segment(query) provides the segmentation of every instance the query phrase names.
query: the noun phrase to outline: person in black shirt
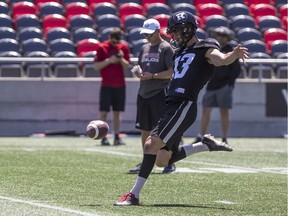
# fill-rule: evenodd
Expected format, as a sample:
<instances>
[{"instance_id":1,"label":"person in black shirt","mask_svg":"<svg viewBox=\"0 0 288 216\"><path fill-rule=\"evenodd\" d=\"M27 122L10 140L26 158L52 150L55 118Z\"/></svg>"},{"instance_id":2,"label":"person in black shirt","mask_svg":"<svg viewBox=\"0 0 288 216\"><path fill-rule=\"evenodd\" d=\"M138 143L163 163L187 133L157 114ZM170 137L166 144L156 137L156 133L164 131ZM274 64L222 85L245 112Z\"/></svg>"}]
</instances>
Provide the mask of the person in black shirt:
<instances>
[{"instance_id":1,"label":"person in black shirt","mask_svg":"<svg viewBox=\"0 0 288 216\"><path fill-rule=\"evenodd\" d=\"M212 76L214 71L215 66L229 65L239 58L248 58L248 53L247 48L237 45L232 52L225 54L220 51L220 47L218 43L215 39L207 39L200 42L195 34L197 27L197 23L194 17L190 12L184 11L174 13L169 19L167 26L167 32L172 38L171 45L178 47L173 58L173 73L166 99L168 108L161 117L156 126L150 134L145 143L144 150L144 154L141 168L133 188L118 201L113 205L120 206L140 205L139 201L140 193L151 172L155 164L160 167L164 167L168 165L176 162L192 154L208 151L232 151L232 149L228 144L215 140L213 136L209 134L204 135L202 141L195 144L191 144L179 147L179 143L184 132L194 123L197 113L197 100L199 92Z\"/></svg>"},{"instance_id":2,"label":"person in black shirt","mask_svg":"<svg viewBox=\"0 0 288 216\"><path fill-rule=\"evenodd\" d=\"M235 60L232 64L225 66L215 67L214 74L211 79L207 84L206 91L203 97L202 104L203 108L200 126L200 131L194 143L201 141L208 128L210 120L210 115L213 107L219 107L221 118L221 125L222 129L221 131L222 137L222 141L227 143L227 139L229 128L230 120L229 115L229 111L232 107L233 98L232 95L236 78L238 77L241 72L241 68L239 60ZM232 52L233 48L229 43L233 38L234 34L231 30L226 27L220 27L214 30L215 36L221 47L220 52L224 53Z\"/></svg>"}]
</instances>

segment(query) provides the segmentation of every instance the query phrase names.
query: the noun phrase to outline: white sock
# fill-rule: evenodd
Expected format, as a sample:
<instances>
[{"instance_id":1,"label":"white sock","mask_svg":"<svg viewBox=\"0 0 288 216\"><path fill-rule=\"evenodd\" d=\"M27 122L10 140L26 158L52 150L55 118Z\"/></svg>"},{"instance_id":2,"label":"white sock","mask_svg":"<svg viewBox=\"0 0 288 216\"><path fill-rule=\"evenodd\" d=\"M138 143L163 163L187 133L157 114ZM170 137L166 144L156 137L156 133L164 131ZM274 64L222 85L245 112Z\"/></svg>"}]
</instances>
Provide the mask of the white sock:
<instances>
[{"instance_id":1,"label":"white sock","mask_svg":"<svg viewBox=\"0 0 288 216\"><path fill-rule=\"evenodd\" d=\"M135 195L135 197L139 199L140 193L140 192L142 189L147 179L146 179L142 177L138 176L134 185L131 191L129 192Z\"/></svg>"},{"instance_id":2,"label":"white sock","mask_svg":"<svg viewBox=\"0 0 288 216\"><path fill-rule=\"evenodd\" d=\"M209 151L209 147L208 149L207 145L204 144L200 142L199 143L193 144L191 144L183 146L183 148L186 154L186 156L188 156L192 154L198 153L200 152Z\"/></svg>"}]
</instances>

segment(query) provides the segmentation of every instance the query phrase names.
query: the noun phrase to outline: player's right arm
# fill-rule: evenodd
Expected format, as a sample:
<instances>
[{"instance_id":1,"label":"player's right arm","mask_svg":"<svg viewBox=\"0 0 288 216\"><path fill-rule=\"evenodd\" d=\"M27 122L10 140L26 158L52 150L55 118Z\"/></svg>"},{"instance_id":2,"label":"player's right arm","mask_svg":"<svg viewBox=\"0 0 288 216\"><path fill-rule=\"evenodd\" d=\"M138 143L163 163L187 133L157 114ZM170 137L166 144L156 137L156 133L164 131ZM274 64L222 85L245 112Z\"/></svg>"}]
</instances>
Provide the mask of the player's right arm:
<instances>
[{"instance_id":1,"label":"player's right arm","mask_svg":"<svg viewBox=\"0 0 288 216\"><path fill-rule=\"evenodd\" d=\"M239 44L238 46L233 49L234 50L230 52L225 54L214 48L210 48L205 55L208 60L209 63L214 65L215 66L219 66L228 65L234 62L236 59L241 58L244 60L244 59L249 58L248 55L248 49L244 47Z\"/></svg>"},{"instance_id":2,"label":"player's right arm","mask_svg":"<svg viewBox=\"0 0 288 216\"><path fill-rule=\"evenodd\" d=\"M111 64L113 64L119 62L119 58L114 55L110 56L110 57L105 59L102 61L96 62L98 61L94 62L94 67L95 65L96 70L100 70L106 67Z\"/></svg>"}]
</instances>

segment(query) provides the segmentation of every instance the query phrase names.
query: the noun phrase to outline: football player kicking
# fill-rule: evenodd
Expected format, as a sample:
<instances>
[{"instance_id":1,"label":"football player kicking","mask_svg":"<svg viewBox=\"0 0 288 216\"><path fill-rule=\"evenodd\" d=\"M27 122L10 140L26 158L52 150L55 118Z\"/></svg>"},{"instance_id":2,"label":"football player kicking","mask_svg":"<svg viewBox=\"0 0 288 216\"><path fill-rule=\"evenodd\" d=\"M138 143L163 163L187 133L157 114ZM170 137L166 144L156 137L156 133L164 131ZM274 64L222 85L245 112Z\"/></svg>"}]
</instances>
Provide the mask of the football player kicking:
<instances>
[{"instance_id":1,"label":"football player kicking","mask_svg":"<svg viewBox=\"0 0 288 216\"><path fill-rule=\"evenodd\" d=\"M133 188L117 202L113 205L122 206L139 205L140 192L148 178L155 164L160 167L164 167L196 153L208 151L232 151L232 149L228 144L215 140L213 136L209 134L205 134L201 142L187 145L179 147L181 137L188 128L194 123L197 113L197 100L199 92L212 76L215 66L229 65L239 58L243 59L248 58L248 50L239 44L234 50L226 54L220 53L220 47L217 41L212 39L199 40L196 36L197 23L193 15L190 12L182 11L174 13L169 19L167 26L167 33L171 35L172 39L171 44L178 48L174 55L173 74L166 99L168 106L167 110L160 119L155 128L145 142L143 159L140 171Z\"/></svg>"}]
</instances>

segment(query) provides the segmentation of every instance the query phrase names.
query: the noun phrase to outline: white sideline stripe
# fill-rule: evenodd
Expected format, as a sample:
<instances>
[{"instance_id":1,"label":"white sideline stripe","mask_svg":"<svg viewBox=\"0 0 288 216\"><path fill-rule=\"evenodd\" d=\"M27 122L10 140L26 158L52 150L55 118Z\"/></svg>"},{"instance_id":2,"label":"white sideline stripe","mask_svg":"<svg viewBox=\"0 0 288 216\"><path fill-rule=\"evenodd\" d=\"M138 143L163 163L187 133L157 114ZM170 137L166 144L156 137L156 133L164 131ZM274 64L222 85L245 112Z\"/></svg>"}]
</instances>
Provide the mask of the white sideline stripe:
<instances>
[{"instance_id":1,"label":"white sideline stripe","mask_svg":"<svg viewBox=\"0 0 288 216\"><path fill-rule=\"evenodd\" d=\"M236 203L228 201L222 200L218 200L220 201L216 201L214 202L228 205L236 204Z\"/></svg>"},{"instance_id":2,"label":"white sideline stripe","mask_svg":"<svg viewBox=\"0 0 288 216\"><path fill-rule=\"evenodd\" d=\"M10 197L0 196L0 199L5 200L7 200L16 203L20 203L27 204L33 206L44 208L56 210L63 212L71 213L74 214L84 216L100 216L100 215L84 212L76 210L60 207L56 206L52 206L50 205L37 203L30 201L18 199L12 198Z\"/></svg>"},{"instance_id":3,"label":"white sideline stripe","mask_svg":"<svg viewBox=\"0 0 288 216\"><path fill-rule=\"evenodd\" d=\"M182 160L178 162L184 163L197 164L201 165L214 166L228 168L239 169L246 170L250 172L261 172L275 174L288 174L283 172L273 171L269 170L260 168L259 169L255 168L245 167L229 165L222 164L218 164L205 162L189 161L185 160ZM88 152L92 152L105 153L115 155L130 157L137 157L142 158L142 155L136 154L127 153L123 152L118 152L107 150L91 148L85 148L84 150Z\"/></svg>"}]
</instances>

